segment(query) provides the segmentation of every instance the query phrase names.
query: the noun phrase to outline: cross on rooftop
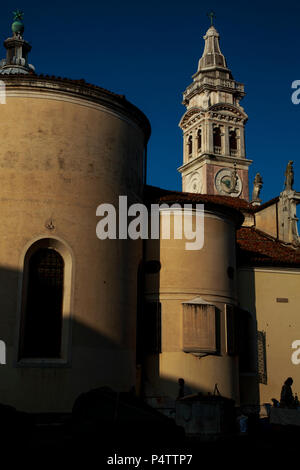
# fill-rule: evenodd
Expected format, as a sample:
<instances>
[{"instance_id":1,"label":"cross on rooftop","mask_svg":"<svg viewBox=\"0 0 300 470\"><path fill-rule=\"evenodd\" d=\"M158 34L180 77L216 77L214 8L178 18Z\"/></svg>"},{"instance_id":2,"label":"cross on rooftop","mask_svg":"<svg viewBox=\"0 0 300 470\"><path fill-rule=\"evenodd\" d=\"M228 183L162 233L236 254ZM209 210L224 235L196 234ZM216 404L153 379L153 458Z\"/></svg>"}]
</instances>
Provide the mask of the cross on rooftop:
<instances>
[{"instance_id":1,"label":"cross on rooftop","mask_svg":"<svg viewBox=\"0 0 300 470\"><path fill-rule=\"evenodd\" d=\"M212 11L206 15L210 18L211 23L211 27L213 24L213 20L215 17L216 16L214 12Z\"/></svg>"}]
</instances>

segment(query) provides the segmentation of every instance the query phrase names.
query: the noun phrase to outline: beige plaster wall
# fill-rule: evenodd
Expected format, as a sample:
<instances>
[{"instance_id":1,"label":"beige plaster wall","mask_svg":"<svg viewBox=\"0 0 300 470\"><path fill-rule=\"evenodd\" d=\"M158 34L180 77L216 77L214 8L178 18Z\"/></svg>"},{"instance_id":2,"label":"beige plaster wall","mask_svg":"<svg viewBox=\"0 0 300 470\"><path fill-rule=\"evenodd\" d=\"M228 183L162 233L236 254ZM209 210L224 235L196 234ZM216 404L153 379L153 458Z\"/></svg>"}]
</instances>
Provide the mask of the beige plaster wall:
<instances>
[{"instance_id":1,"label":"beige plaster wall","mask_svg":"<svg viewBox=\"0 0 300 470\"><path fill-rule=\"evenodd\" d=\"M234 223L221 214L206 211L204 222L204 247L200 250L192 251L184 249L186 240L172 240L173 232L170 240L151 241L147 242L147 259L161 259L161 269L159 274L146 274L146 300L160 299L161 305L162 341L162 353L149 359L146 386L148 395L158 396L165 395L176 398L178 390L177 379L182 377L193 392L213 392L216 382L221 393L225 396L238 400L238 377L237 358L226 354L225 321L224 307L226 303L236 304L236 271L233 281L228 277L227 270L229 266L235 267L235 246L234 242L235 234ZM220 337L220 350L218 355L212 355L200 358L190 353L182 352L182 303L200 296L205 300L217 306L220 313L219 333Z\"/></svg>"},{"instance_id":2,"label":"beige plaster wall","mask_svg":"<svg viewBox=\"0 0 300 470\"><path fill-rule=\"evenodd\" d=\"M135 382L135 343L137 284L137 270L142 254L140 241L114 240L99 240L96 236L96 207L103 202L117 204L119 195L127 195L131 201L139 201L141 192L145 137L143 131L124 114L117 113L112 109L80 97L74 98L62 89L45 93L41 89L19 88L14 86L13 90L8 89L7 104L0 106L0 138L1 142L0 165L1 192L0 257L0 336L7 344L7 364L0 367L0 401L27 411L69 411L78 393L103 385L109 385L121 390L128 390ZM68 351L65 364L48 364L46 360L36 364L19 364L18 349L23 265L26 249L35 241L43 237L57 239L70 254L72 286L70 306L71 326L68 339ZM54 229L50 230L45 226L49 220L53 222Z\"/></svg>"},{"instance_id":3,"label":"beige plaster wall","mask_svg":"<svg viewBox=\"0 0 300 470\"><path fill-rule=\"evenodd\" d=\"M274 204L256 213L255 214L255 222L256 228L257 228L265 232L274 237L277 237L277 230L278 232L277 225L277 205L275 202Z\"/></svg>"},{"instance_id":4,"label":"beige plaster wall","mask_svg":"<svg viewBox=\"0 0 300 470\"><path fill-rule=\"evenodd\" d=\"M295 269L274 269L250 268L240 270L238 284L239 298L241 307L253 314L257 321L257 330L266 332L266 350L267 384L259 384L259 403L271 403L271 398L280 399L281 386L288 376L292 376L294 380L293 390L300 393L300 365L293 364L291 358L293 352L292 345L293 341L300 339L300 319L299 314L300 292L300 271ZM254 397L255 378L242 377L241 381L246 383L243 400L249 403ZM287 299L289 302L279 302L275 299Z\"/></svg>"}]
</instances>

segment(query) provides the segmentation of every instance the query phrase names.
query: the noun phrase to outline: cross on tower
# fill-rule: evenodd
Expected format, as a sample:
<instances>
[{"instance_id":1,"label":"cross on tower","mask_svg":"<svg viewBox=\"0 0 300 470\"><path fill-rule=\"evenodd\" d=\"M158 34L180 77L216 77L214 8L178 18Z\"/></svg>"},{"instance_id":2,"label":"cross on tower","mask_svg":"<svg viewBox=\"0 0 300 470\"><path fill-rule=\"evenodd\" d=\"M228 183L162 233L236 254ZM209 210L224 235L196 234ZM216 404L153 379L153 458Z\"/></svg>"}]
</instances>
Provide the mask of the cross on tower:
<instances>
[{"instance_id":1,"label":"cross on tower","mask_svg":"<svg viewBox=\"0 0 300 470\"><path fill-rule=\"evenodd\" d=\"M213 24L213 20L215 17L216 16L214 12L212 11L206 15L210 18L211 23L211 27Z\"/></svg>"}]
</instances>

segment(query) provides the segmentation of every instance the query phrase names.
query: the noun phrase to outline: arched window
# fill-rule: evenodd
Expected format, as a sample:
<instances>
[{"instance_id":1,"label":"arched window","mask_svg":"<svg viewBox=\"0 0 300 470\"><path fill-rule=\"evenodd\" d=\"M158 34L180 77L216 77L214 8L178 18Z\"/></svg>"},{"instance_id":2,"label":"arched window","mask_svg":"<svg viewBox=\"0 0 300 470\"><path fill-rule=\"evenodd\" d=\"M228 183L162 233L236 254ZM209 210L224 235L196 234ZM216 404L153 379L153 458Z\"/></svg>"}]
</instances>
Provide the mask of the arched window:
<instances>
[{"instance_id":1,"label":"arched window","mask_svg":"<svg viewBox=\"0 0 300 470\"><path fill-rule=\"evenodd\" d=\"M64 261L61 255L55 249L48 247L41 247L30 253L26 261L26 283L24 286L24 299L21 340L21 358L59 358L61 354L62 330L62 316L64 277Z\"/></svg>"},{"instance_id":2,"label":"arched window","mask_svg":"<svg viewBox=\"0 0 300 470\"><path fill-rule=\"evenodd\" d=\"M220 127L215 127L213 131L213 139L214 153L220 154L221 152L221 131Z\"/></svg>"},{"instance_id":3,"label":"arched window","mask_svg":"<svg viewBox=\"0 0 300 470\"><path fill-rule=\"evenodd\" d=\"M191 156L193 152L193 142L191 134L188 138L188 155Z\"/></svg>"},{"instance_id":4,"label":"arched window","mask_svg":"<svg viewBox=\"0 0 300 470\"><path fill-rule=\"evenodd\" d=\"M231 130L229 133L229 141L230 155L234 155L233 156L237 154L237 139L236 132L235 130Z\"/></svg>"},{"instance_id":5,"label":"arched window","mask_svg":"<svg viewBox=\"0 0 300 470\"><path fill-rule=\"evenodd\" d=\"M200 128L197 132L197 150L200 151L201 151L202 143L202 139L201 130Z\"/></svg>"}]
</instances>

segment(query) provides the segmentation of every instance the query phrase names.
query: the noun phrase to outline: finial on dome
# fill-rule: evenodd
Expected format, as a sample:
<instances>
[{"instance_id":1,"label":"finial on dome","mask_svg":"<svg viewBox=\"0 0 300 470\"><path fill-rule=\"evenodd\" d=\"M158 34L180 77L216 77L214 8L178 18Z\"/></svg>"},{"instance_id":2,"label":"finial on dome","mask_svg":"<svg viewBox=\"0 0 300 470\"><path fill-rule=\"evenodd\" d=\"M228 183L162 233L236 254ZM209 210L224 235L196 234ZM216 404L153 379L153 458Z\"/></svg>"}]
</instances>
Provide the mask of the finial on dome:
<instances>
[{"instance_id":1,"label":"finial on dome","mask_svg":"<svg viewBox=\"0 0 300 470\"><path fill-rule=\"evenodd\" d=\"M22 36L22 35L24 31L24 25L22 19L23 21L24 14L22 10L17 9L17 10L13 12L14 17L13 15L14 22L13 22L11 27L12 31L15 35Z\"/></svg>"},{"instance_id":2,"label":"finial on dome","mask_svg":"<svg viewBox=\"0 0 300 470\"><path fill-rule=\"evenodd\" d=\"M34 66L28 63L28 55L31 49L31 45L23 38L24 27L23 20L24 13L18 9L12 13L14 20L11 27L13 33L12 37L7 38L4 42L4 45L7 51L6 54L6 58L0 61L0 75L15 74L26 74L35 72Z\"/></svg>"}]
</instances>

